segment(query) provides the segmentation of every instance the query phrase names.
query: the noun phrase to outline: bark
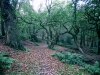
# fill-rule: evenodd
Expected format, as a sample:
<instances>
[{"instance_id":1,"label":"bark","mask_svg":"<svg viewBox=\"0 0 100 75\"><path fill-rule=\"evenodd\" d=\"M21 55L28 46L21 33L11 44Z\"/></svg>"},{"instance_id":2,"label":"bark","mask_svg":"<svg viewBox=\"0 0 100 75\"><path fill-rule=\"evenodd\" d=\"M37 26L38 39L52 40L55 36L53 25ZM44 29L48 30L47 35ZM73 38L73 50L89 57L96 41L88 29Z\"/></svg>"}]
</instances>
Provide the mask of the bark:
<instances>
[{"instance_id":1,"label":"bark","mask_svg":"<svg viewBox=\"0 0 100 75\"><path fill-rule=\"evenodd\" d=\"M43 30L42 35L42 40L45 40L45 32Z\"/></svg>"},{"instance_id":2,"label":"bark","mask_svg":"<svg viewBox=\"0 0 100 75\"><path fill-rule=\"evenodd\" d=\"M98 53L100 56L100 30L98 30Z\"/></svg>"},{"instance_id":3,"label":"bark","mask_svg":"<svg viewBox=\"0 0 100 75\"><path fill-rule=\"evenodd\" d=\"M4 23L3 19L1 17L1 32L2 36L6 36L5 35Z\"/></svg>"},{"instance_id":4,"label":"bark","mask_svg":"<svg viewBox=\"0 0 100 75\"><path fill-rule=\"evenodd\" d=\"M75 34L70 34L73 36L74 40L75 43L79 51L83 53L84 54L83 50L82 49L78 43L77 38L77 36L79 32L79 28L77 26L77 17L76 13L77 9L77 4L78 0L72 0L74 7L73 17L74 17L73 23L73 27Z\"/></svg>"},{"instance_id":5,"label":"bark","mask_svg":"<svg viewBox=\"0 0 100 75\"><path fill-rule=\"evenodd\" d=\"M84 54L83 50L82 49L78 43L77 39L74 35L74 41L79 51Z\"/></svg>"},{"instance_id":6,"label":"bark","mask_svg":"<svg viewBox=\"0 0 100 75\"><path fill-rule=\"evenodd\" d=\"M85 32L83 30L83 46L85 46Z\"/></svg>"},{"instance_id":7,"label":"bark","mask_svg":"<svg viewBox=\"0 0 100 75\"><path fill-rule=\"evenodd\" d=\"M53 37L51 27L49 27L50 39L50 41Z\"/></svg>"},{"instance_id":8,"label":"bark","mask_svg":"<svg viewBox=\"0 0 100 75\"><path fill-rule=\"evenodd\" d=\"M55 43L56 45L59 41L59 35L56 39Z\"/></svg>"},{"instance_id":9,"label":"bark","mask_svg":"<svg viewBox=\"0 0 100 75\"><path fill-rule=\"evenodd\" d=\"M83 42L82 35L82 29L81 31L80 42L81 47Z\"/></svg>"},{"instance_id":10,"label":"bark","mask_svg":"<svg viewBox=\"0 0 100 75\"><path fill-rule=\"evenodd\" d=\"M2 36L5 36L4 24L3 15L3 9L2 5L3 5L2 1L0 2L1 12L1 32Z\"/></svg>"},{"instance_id":11,"label":"bark","mask_svg":"<svg viewBox=\"0 0 100 75\"><path fill-rule=\"evenodd\" d=\"M4 12L2 13L4 13L3 17L5 22L5 27L6 31L5 29L6 33L6 37L5 44L16 49L26 50L22 44L20 40L19 34L18 33L17 20L15 13L15 10L10 3L10 1L8 0L9 1L3 0L3 6Z\"/></svg>"},{"instance_id":12,"label":"bark","mask_svg":"<svg viewBox=\"0 0 100 75\"><path fill-rule=\"evenodd\" d=\"M31 35L31 41L34 42L38 42L37 34L36 33L36 29L34 25L33 27L33 31Z\"/></svg>"},{"instance_id":13,"label":"bark","mask_svg":"<svg viewBox=\"0 0 100 75\"><path fill-rule=\"evenodd\" d=\"M93 49L93 39L91 42L91 46Z\"/></svg>"},{"instance_id":14,"label":"bark","mask_svg":"<svg viewBox=\"0 0 100 75\"><path fill-rule=\"evenodd\" d=\"M48 44L48 48L53 49L55 44L54 45L54 41L53 41Z\"/></svg>"},{"instance_id":15,"label":"bark","mask_svg":"<svg viewBox=\"0 0 100 75\"><path fill-rule=\"evenodd\" d=\"M99 37L98 46L98 53L100 56L100 39Z\"/></svg>"}]
</instances>

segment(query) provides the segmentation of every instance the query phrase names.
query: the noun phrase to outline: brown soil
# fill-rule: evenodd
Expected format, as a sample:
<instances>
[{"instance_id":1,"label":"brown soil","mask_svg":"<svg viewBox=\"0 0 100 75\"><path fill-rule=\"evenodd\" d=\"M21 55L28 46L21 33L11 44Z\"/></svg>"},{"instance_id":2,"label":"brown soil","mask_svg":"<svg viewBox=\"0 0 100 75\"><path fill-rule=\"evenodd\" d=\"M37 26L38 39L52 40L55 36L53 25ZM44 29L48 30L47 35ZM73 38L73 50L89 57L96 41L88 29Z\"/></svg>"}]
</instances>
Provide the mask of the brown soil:
<instances>
[{"instance_id":1,"label":"brown soil","mask_svg":"<svg viewBox=\"0 0 100 75\"><path fill-rule=\"evenodd\" d=\"M51 55L53 51L54 53L54 50L52 50L48 49L46 44L44 43L40 43L39 46L34 46L34 44L32 42L28 41L24 41L23 43L28 50L30 50L30 52L16 51L11 48L7 47L9 46L5 46L2 44L0 44L0 51L5 53L10 54L11 57L15 59L16 59L15 65L14 63L13 66L10 70L8 70L6 74L8 75L7 73L11 71L16 73L19 72L27 72L25 73L31 72L35 72L36 74L37 75L56 75L56 71L62 69L60 68L64 65L62 63L55 58L54 59Z\"/></svg>"},{"instance_id":2,"label":"brown soil","mask_svg":"<svg viewBox=\"0 0 100 75\"><path fill-rule=\"evenodd\" d=\"M29 50L29 52L25 52L18 50L18 51L11 48L7 46L4 46L3 44L3 40L0 40L0 52L6 53L9 54L12 58L16 59L15 63L11 65L14 66L9 70L6 72L6 75L9 75L8 72L12 72L11 71L16 73L19 72L23 72L27 73L22 75L28 75L28 73L35 73L35 75L57 75L56 72L61 70L64 65L64 64L59 61L55 58L51 56L52 52L55 52L55 50L52 50L47 48L47 44L45 43L39 43L39 46L34 46L34 43L31 42L27 40L28 41L23 41L24 46ZM65 51L69 49L59 46L57 46L55 47L61 51ZM87 56L90 58L95 59L98 57L98 60L100 56Z\"/></svg>"}]
</instances>

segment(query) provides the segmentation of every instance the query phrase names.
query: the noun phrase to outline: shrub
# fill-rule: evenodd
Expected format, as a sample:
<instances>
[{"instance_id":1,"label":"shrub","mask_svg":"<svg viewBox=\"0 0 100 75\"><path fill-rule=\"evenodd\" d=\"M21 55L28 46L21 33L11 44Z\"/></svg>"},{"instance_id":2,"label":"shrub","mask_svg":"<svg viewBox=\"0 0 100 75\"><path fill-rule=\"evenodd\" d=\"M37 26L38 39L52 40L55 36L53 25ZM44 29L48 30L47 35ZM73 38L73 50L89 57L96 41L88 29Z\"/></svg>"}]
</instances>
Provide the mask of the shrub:
<instances>
[{"instance_id":1,"label":"shrub","mask_svg":"<svg viewBox=\"0 0 100 75\"><path fill-rule=\"evenodd\" d=\"M70 64L76 64L85 68L83 69L87 71L92 75L100 75L99 61L98 63L97 61L93 64L95 65L90 65L85 63L86 61L90 61L82 56L82 55L74 53L68 52L61 52L63 53L57 52L58 53L55 52L51 54L53 55L51 56L56 56L58 59L59 60L65 63L66 62Z\"/></svg>"},{"instance_id":2,"label":"shrub","mask_svg":"<svg viewBox=\"0 0 100 75\"><path fill-rule=\"evenodd\" d=\"M63 53L57 52L59 53L53 53L52 56L56 56L58 59L59 60L63 62L66 62L70 64L75 64L83 66L84 65L83 60L83 56L79 54L68 52L61 52Z\"/></svg>"},{"instance_id":3,"label":"shrub","mask_svg":"<svg viewBox=\"0 0 100 75\"><path fill-rule=\"evenodd\" d=\"M98 49L94 47L90 49L90 52L93 53L97 54L98 53Z\"/></svg>"},{"instance_id":4,"label":"shrub","mask_svg":"<svg viewBox=\"0 0 100 75\"><path fill-rule=\"evenodd\" d=\"M25 40L29 39L29 36L26 34L22 34L20 35L21 39Z\"/></svg>"},{"instance_id":5,"label":"shrub","mask_svg":"<svg viewBox=\"0 0 100 75\"><path fill-rule=\"evenodd\" d=\"M4 70L11 68L11 65L14 61L14 59L9 57L9 55L5 54L1 54L0 52L0 73L3 74Z\"/></svg>"},{"instance_id":6,"label":"shrub","mask_svg":"<svg viewBox=\"0 0 100 75\"><path fill-rule=\"evenodd\" d=\"M61 61L65 59L65 55L59 52L57 53L53 52L55 53L52 53L52 56L56 56L58 59L59 60ZM64 62L65 62L65 61L64 60Z\"/></svg>"},{"instance_id":7,"label":"shrub","mask_svg":"<svg viewBox=\"0 0 100 75\"><path fill-rule=\"evenodd\" d=\"M95 65L91 65L87 64L85 66L85 70L86 70L92 75L100 75L100 74L99 62L97 62L97 61L93 64Z\"/></svg>"},{"instance_id":8,"label":"shrub","mask_svg":"<svg viewBox=\"0 0 100 75\"><path fill-rule=\"evenodd\" d=\"M34 42L34 46L38 46L40 45L36 42Z\"/></svg>"},{"instance_id":9,"label":"shrub","mask_svg":"<svg viewBox=\"0 0 100 75\"><path fill-rule=\"evenodd\" d=\"M67 36L66 41L67 44L72 45L72 38L69 36Z\"/></svg>"},{"instance_id":10,"label":"shrub","mask_svg":"<svg viewBox=\"0 0 100 75\"><path fill-rule=\"evenodd\" d=\"M62 42L58 42L57 45L61 46L65 46Z\"/></svg>"},{"instance_id":11,"label":"shrub","mask_svg":"<svg viewBox=\"0 0 100 75\"><path fill-rule=\"evenodd\" d=\"M42 38L40 37L36 37L38 38L38 42L42 42Z\"/></svg>"}]
</instances>

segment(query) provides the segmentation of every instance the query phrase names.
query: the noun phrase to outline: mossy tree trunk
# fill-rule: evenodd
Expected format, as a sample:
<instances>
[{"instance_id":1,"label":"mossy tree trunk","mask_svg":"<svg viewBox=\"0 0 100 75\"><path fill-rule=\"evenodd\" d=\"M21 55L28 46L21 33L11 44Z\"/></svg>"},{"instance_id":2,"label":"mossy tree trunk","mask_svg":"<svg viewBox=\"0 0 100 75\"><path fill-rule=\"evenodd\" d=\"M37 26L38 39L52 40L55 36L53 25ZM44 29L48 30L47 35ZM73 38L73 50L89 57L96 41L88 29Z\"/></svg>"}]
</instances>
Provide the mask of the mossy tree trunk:
<instances>
[{"instance_id":1,"label":"mossy tree trunk","mask_svg":"<svg viewBox=\"0 0 100 75\"><path fill-rule=\"evenodd\" d=\"M5 36L4 24L4 22L2 18L1 19L1 35L4 36Z\"/></svg>"},{"instance_id":2,"label":"mossy tree trunk","mask_svg":"<svg viewBox=\"0 0 100 75\"><path fill-rule=\"evenodd\" d=\"M4 24L3 15L3 9L1 5L2 5L2 0L0 2L0 6L1 12L0 10L1 18L1 35L4 36L5 36Z\"/></svg>"},{"instance_id":3,"label":"mossy tree trunk","mask_svg":"<svg viewBox=\"0 0 100 75\"><path fill-rule=\"evenodd\" d=\"M17 18L15 13L15 9L16 10L14 6L13 7L11 3L10 5L10 0L2 0L3 13L3 17L5 24L5 34L6 36L5 37L6 41L5 39L5 44L16 49L18 49L25 50L25 49L21 42L20 43L20 38L18 32L17 22Z\"/></svg>"}]
</instances>

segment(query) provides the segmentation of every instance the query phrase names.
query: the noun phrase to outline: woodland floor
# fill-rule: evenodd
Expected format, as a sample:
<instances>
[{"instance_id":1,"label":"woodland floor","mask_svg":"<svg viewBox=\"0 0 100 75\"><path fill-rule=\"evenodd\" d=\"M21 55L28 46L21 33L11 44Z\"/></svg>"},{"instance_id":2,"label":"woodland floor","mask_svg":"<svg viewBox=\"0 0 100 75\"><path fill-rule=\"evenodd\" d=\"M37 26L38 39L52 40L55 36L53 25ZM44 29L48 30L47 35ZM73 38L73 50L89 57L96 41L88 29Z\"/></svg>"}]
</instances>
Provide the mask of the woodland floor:
<instances>
[{"instance_id":1,"label":"woodland floor","mask_svg":"<svg viewBox=\"0 0 100 75\"><path fill-rule=\"evenodd\" d=\"M4 46L2 42L4 41L2 40L0 40L0 52L2 52L10 54L11 57L17 60L14 62L16 63L12 64L12 68L7 71L6 74L7 75L59 75L56 73L62 70L62 68L66 65L62 63L58 60L57 59L57 58L51 56L52 52L55 52L55 50L48 49L46 43L39 43L39 46L34 46L34 43L33 43L29 41L23 41L24 46L30 51L28 52L18 51L11 48L7 46ZM66 50L68 49L63 47L57 46L56 47L56 48L62 51L65 50ZM69 71L69 75L74 75L73 72L73 71L67 69L67 67L63 68L67 71ZM76 66L75 65L73 66L77 69L81 68L82 67ZM90 57L94 59L97 57L93 58L93 56ZM62 75L68 75L66 74L59 74ZM99 57L100 57L100 56L96 56ZM10 72L9 74L7 73ZM87 74L82 74L85 75Z\"/></svg>"}]
</instances>

